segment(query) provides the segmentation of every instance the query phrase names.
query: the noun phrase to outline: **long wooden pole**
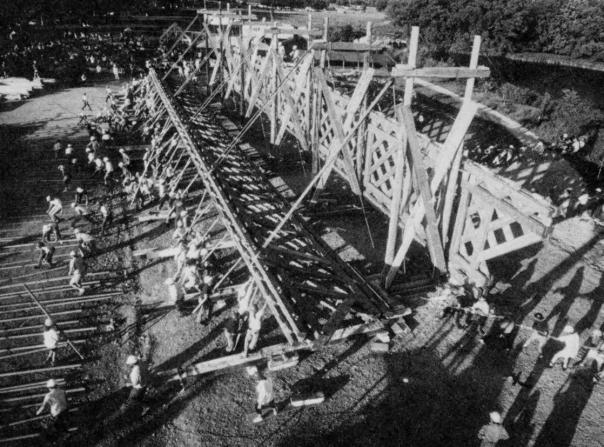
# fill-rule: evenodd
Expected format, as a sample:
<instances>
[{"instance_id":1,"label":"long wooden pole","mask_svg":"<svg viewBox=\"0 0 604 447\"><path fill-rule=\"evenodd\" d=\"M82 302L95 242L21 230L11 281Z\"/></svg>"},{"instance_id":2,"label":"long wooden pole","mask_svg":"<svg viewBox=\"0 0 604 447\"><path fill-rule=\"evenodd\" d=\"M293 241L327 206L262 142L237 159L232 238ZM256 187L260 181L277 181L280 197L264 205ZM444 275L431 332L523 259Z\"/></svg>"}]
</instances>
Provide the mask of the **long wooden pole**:
<instances>
[{"instance_id":1,"label":"long wooden pole","mask_svg":"<svg viewBox=\"0 0 604 447\"><path fill-rule=\"evenodd\" d=\"M52 317L41 304L37 298L33 293L29 287L24 283L23 286L26 290L32 299L40 309L46 316L48 318L52 320ZM58 326L59 332L65 339L68 344L77 355L83 360L85 359L83 355L79 352L75 346Z\"/></svg>"}]
</instances>

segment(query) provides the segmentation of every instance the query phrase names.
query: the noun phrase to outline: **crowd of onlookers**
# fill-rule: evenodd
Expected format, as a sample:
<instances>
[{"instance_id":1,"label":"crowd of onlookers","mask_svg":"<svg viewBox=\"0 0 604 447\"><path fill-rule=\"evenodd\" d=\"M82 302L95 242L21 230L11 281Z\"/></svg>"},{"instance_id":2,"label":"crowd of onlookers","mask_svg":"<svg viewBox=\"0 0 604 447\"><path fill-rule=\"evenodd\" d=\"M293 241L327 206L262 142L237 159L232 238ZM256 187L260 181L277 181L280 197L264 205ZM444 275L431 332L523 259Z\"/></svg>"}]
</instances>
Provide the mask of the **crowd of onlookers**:
<instances>
[{"instance_id":1,"label":"crowd of onlookers","mask_svg":"<svg viewBox=\"0 0 604 447\"><path fill-rule=\"evenodd\" d=\"M16 27L11 29L0 45L0 75L4 77L13 76L33 79L37 77L52 78L66 82L84 82L93 77L103 77L108 75L116 78L120 76L135 77L144 65L144 59L156 51L146 38L127 31L116 33L94 31L89 29L57 31L41 31L21 30Z\"/></svg>"}]
</instances>

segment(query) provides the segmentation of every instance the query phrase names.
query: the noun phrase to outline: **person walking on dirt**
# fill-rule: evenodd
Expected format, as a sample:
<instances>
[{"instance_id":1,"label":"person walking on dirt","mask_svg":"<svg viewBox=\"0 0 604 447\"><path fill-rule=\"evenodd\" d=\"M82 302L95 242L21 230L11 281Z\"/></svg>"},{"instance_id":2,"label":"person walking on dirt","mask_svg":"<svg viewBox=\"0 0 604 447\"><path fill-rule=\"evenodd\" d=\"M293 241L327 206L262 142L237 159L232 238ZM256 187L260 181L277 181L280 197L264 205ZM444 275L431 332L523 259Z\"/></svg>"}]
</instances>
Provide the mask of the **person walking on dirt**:
<instances>
[{"instance_id":1,"label":"person walking on dirt","mask_svg":"<svg viewBox=\"0 0 604 447\"><path fill-rule=\"evenodd\" d=\"M487 322L488 317L490 313L490 307L486 300L484 296L480 296L480 297L471 307L467 315L466 323L470 328L470 330L476 330L482 335L486 334L484 328Z\"/></svg>"},{"instance_id":2,"label":"person walking on dirt","mask_svg":"<svg viewBox=\"0 0 604 447\"><path fill-rule=\"evenodd\" d=\"M82 96L82 106L81 110L84 111L87 107L92 113L92 109L87 97L87 94L84 92Z\"/></svg>"},{"instance_id":3,"label":"person walking on dirt","mask_svg":"<svg viewBox=\"0 0 604 447\"><path fill-rule=\"evenodd\" d=\"M563 360L563 370L566 370L570 361L576 358L579 352L581 346L579 334L577 334L572 326L568 325L563 329L562 335L556 339L564 344L564 348L561 350L555 353L549 365L552 368L558 360Z\"/></svg>"},{"instance_id":4,"label":"person walking on dirt","mask_svg":"<svg viewBox=\"0 0 604 447\"><path fill-rule=\"evenodd\" d=\"M48 351L48 355L46 359L45 364L50 362L51 366L54 366L56 361L56 351L58 346L59 338L59 334L57 331L53 322L49 317L45 321L43 335L43 342L45 347Z\"/></svg>"},{"instance_id":5,"label":"person walking on dirt","mask_svg":"<svg viewBox=\"0 0 604 447\"><path fill-rule=\"evenodd\" d=\"M58 140L54 143L53 147L54 157L56 159L58 159L62 148L62 145L60 140Z\"/></svg>"},{"instance_id":6,"label":"person walking on dirt","mask_svg":"<svg viewBox=\"0 0 604 447\"><path fill-rule=\"evenodd\" d=\"M103 202L101 205L99 210L102 218L101 227L101 236L105 235L105 231L113 222L114 215L112 210L107 202Z\"/></svg>"},{"instance_id":7,"label":"person walking on dirt","mask_svg":"<svg viewBox=\"0 0 604 447\"><path fill-rule=\"evenodd\" d=\"M46 262L50 268L54 267L53 262L53 256L55 252L55 248L52 246L47 246L43 241L39 241L37 245L37 249L40 253L38 263L35 268L41 268L43 262Z\"/></svg>"},{"instance_id":8,"label":"person walking on dirt","mask_svg":"<svg viewBox=\"0 0 604 447\"><path fill-rule=\"evenodd\" d=\"M57 215L62 214L63 208L62 201L58 198L53 198L47 195L46 200L49 205L47 211L47 213L53 222L58 222L62 219Z\"/></svg>"},{"instance_id":9,"label":"person walking on dirt","mask_svg":"<svg viewBox=\"0 0 604 447\"><path fill-rule=\"evenodd\" d=\"M146 392L146 372L142 366L139 357L132 355L127 356L126 364L129 369L129 373L125 377L128 382L127 386L132 388L126 401L122 407L122 413L130 409L136 404L142 403Z\"/></svg>"},{"instance_id":10,"label":"person walking on dirt","mask_svg":"<svg viewBox=\"0 0 604 447\"><path fill-rule=\"evenodd\" d=\"M70 282L70 286L78 291L79 295L82 295L86 292L82 284L83 279L86 273L86 266L82 257L77 255L75 251L70 251L70 258L68 274L71 278Z\"/></svg>"},{"instance_id":11,"label":"person walking on dirt","mask_svg":"<svg viewBox=\"0 0 604 447\"><path fill-rule=\"evenodd\" d=\"M489 414L490 419L490 423L483 426L478 433L478 437L481 441L480 447L495 447L501 441L509 440L509 435L506 429L502 425L502 418L499 412L494 411Z\"/></svg>"},{"instance_id":12,"label":"person walking on dirt","mask_svg":"<svg viewBox=\"0 0 604 447\"><path fill-rule=\"evenodd\" d=\"M277 416L277 408L274 401L273 383L271 378L267 376L264 372L261 372L256 366L248 367L248 374L256 380L255 392L256 390L256 402L255 409L257 414L253 421L255 423L261 423L264 419L264 410L271 410L273 415Z\"/></svg>"},{"instance_id":13,"label":"person walking on dirt","mask_svg":"<svg viewBox=\"0 0 604 447\"><path fill-rule=\"evenodd\" d=\"M538 312L534 314L533 319L532 331L529 337L524 343L522 347L523 350L527 349L531 344L536 341L538 345L539 358L542 358L543 354L542 351L547 341L549 334L549 327L545 318L542 313Z\"/></svg>"},{"instance_id":14,"label":"person walking on dirt","mask_svg":"<svg viewBox=\"0 0 604 447\"><path fill-rule=\"evenodd\" d=\"M66 415L68 407L66 395L65 391L57 387L57 382L53 379L49 379L46 384L49 391L44 397L42 404L36 412L36 415L40 415L48 406L51 420L48 429L51 435L57 435L62 432L66 431L64 419Z\"/></svg>"},{"instance_id":15,"label":"person walking on dirt","mask_svg":"<svg viewBox=\"0 0 604 447\"><path fill-rule=\"evenodd\" d=\"M71 183L72 178L71 174L67 168L62 164L58 165L58 169L61 173L61 175L64 187L63 192L67 192Z\"/></svg>"}]
</instances>

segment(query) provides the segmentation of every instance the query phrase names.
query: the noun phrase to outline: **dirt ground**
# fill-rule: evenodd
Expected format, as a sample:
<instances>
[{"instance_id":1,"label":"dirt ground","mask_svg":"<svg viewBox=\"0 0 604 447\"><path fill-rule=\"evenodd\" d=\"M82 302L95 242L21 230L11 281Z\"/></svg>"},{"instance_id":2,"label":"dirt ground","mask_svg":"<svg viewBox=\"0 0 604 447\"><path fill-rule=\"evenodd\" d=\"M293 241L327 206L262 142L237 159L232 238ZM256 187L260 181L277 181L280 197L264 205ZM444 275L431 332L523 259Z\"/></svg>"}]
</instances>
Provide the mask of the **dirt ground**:
<instances>
[{"instance_id":1,"label":"dirt ground","mask_svg":"<svg viewBox=\"0 0 604 447\"><path fill-rule=\"evenodd\" d=\"M110 348L98 349L99 359L92 367L105 381L90 397L85 423L73 445L134 446L333 446L341 445L418 446L477 446L476 432L487 422L489 410L501 410L512 438L508 446L561 446L592 447L604 445L603 415L604 397L601 384L593 386L586 371L545 368L552 350L540 361L534 346L526 352L503 353L468 337L451 322L438 318L447 296L444 292L415 298L408 303L414 308L414 332L397 341L387 354L373 354L363 336L302 357L297 367L273 374L277 399L284 409L258 426L251 422L255 386L242 369L198 378L179 395L177 387L157 386L160 391L152 395L152 411L116 427L102 424L107 409L119 405L123 359L133 350L139 350L158 371L218 355L225 346L221 334L225 311L220 312L206 328L175 312L156 314L144 311L146 305L166 298L162 283L174 267L171 261L147 264L128 255L133 249L168 246L170 237L169 229L160 225L134 226L121 236L114 257L124 271L137 272L133 292L125 297L121 312L138 329L128 332ZM604 283L601 255L604 248L598 229L591 222L576 218L558 224L549 240L491 264L498 279L497 293L489 298L497 313L510 313L528 325L533 312L541 311L558 331L566 318L578 326L584 340L591 327L601 325ZM362 265L379 264L385 243L387 223L379 213L370 211L367 216L374 243L373 247L361 214L322 219L319 227L323 237L348 259ZM42 125L53 133L71 135L75 121L73 110L79 107L82 89L70 89L38 96L1 113L0 124L36 123L32 133ZM296 409L286 407L288 397L301 386L325 392L324 404ZM525 379L530 372L536 385L529 389L513 385L508 377L512 371L522 371ZM304 183L304 176L294 171L281 173L295 191ZM86 89L97 105L102 95L102 87ZM515 344L522 342L529 331L520 329ZM263 344L274 343L273 333L264 336ZM334 194L347 194L334 186Z\"/></svg>"}]
</instances>

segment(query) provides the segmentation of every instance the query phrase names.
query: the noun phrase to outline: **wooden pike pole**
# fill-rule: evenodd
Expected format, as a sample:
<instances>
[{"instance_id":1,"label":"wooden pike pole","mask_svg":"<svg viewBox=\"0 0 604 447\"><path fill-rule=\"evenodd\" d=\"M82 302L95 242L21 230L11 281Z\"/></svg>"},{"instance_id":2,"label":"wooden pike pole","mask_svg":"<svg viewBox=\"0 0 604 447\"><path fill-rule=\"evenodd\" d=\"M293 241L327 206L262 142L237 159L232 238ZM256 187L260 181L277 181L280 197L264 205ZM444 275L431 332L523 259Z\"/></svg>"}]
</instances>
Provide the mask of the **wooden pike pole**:
<instances>
[{"instance_id":1,"label":"wooden pike pole","mask_svg":"<svg viewBox=\"0 0 604 447\"><path fill-rule=\"evenodd\" d=\"M32 299L36 304L42 311L46 316L48 318L52 320L51 316L41 304L28 286L24 282L23 286L26 290ZM75 346L66 336L60 328L59 333L64 337L67 343L78 356L83 360L85 359L83 355L79 352Z\"/></svg>"}]
</instances>

